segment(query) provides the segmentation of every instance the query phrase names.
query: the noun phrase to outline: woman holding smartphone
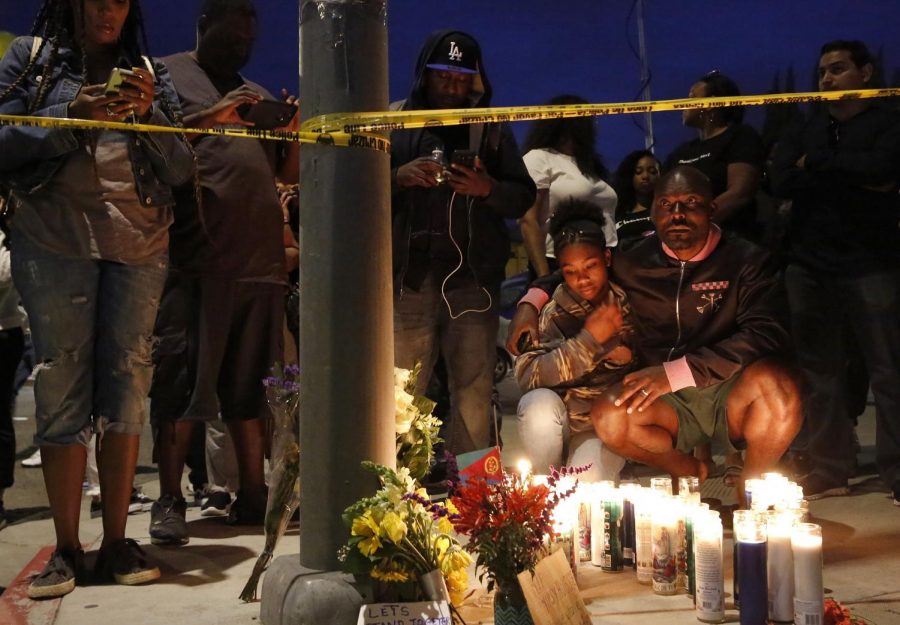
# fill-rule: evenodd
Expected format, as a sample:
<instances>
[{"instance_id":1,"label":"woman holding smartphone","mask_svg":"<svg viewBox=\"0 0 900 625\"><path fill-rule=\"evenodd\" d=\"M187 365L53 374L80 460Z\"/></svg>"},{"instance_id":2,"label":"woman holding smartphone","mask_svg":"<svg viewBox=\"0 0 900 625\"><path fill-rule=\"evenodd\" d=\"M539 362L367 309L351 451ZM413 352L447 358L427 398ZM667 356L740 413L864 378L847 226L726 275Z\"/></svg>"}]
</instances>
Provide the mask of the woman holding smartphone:
<instances>
[{"instance_id":1,"label":"woman holding smartphone","mask_svg":"<svg viewBox=\"0 0 900 625\"><path fill-rule=\"evenodd\" d=\"M151 374L150 354L153 325L167 267L168 227L172 220L172 187L190 180L193 170L193 155L181 135L8 126L0 128L0 182L13 190L11 236L13 278L30 319L37 355L35 443L41 448L44 478L56 533L56 550L41 574L32 581L27 593L33 598L59 597L72 591L83 570L78 528L82 482L91 432L96 432L96 447L103 506L103 538L97 560L96 578L131 585L158 579L159 569L148 562L138 543L125 537L125 526ZM0 113L113 121L139 120L158 125L178 125L178 101L164 66L149 61L138 0L45 0L35 20L34 36L15 39L0 65ZM122 83L106 92L109 78L120 73Z\"/></svg>"}]
</instances>

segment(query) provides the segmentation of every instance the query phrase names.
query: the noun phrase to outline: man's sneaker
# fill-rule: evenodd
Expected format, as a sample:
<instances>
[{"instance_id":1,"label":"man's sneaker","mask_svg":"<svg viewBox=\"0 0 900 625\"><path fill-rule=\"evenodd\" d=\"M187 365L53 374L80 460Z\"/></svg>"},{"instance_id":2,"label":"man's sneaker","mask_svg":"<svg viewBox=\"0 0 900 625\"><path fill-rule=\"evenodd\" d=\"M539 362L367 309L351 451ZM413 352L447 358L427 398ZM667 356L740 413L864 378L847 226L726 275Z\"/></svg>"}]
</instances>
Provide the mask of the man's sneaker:
<instances>
[{"instance_id":1,"label":"man's sneaker","mask_svg":"<svg viewBox=\"0 0 900 625\"><path fill-rule=\"evenodd\" d=\"M34 578L27 589L28 596L32 599L44 599L61 597L73 591L76 584L76 580L81 578L83 567L83 551L79 549L68 549L64 550L56 549L41 573Z\"/></svg>"},{"instance_id":2,"label":"man's sneaker","mask_svg":"<svg viewBox=\"0 0 900 625\"><path fill-rule=\"evenodd\" d=\"M146 555L134 539L124 538L100 548L95 567L95 576L98 580L109 581L124 585L136 585L154 581L160 577L160 570L154 565L148 563Z\"/></svg>"},{"instance_id":3,"label":"man's sneaker","mask_svg":"<svg viewBox=\"0 0 900 625\"><path fill-rule=\"evenodd\" d=\"M8 522L5 509L2 501L0 501L0 531L7 526Z\"/></svg>"},{"instance_id":4,"label":"man's sneaker","mask_svg":"<svg viewBox=\"0 0 900 625\"><path fill-rule=\"evenodd\" d=\"M189 539L186 521L186 501L182 498L176 498L170 495L165 495L151 505L151 520L149 530L152 545L182 545L187 543Z\"/></svg>"},{"instance_id":5,"label":"man's sneaker","mask_svg":"<svg viewBox=\"0 0 900 625\"><path fill-rule=\"evenodd\" d=\"M811 501L829 497L844 496L851 494L847 481L841 482L820 476L819 474L813 473L800 483L806 500Z\"/></svg>"},{"instance_id":6,"label":"man's sneaker","mask_svg":"<svg viewBox=\"0 0 900 625\"><path fill-rule=\"evenodd\" d=\"M151 498L143 494L139 488L133 487L130 501L128 509L128 514L137 514L137 513L150 511L154 502Z\"/></svg>"},{"instance_id":7,"label":"man's sneaker","mask_svg":"<svg viewBox=\"0 0 900 625\"><path fill-rule=\"evenodd\" d=\"M267 492L258 497L253 498L243 495L239 492L232 503L226 524L231 525L263 525L266 514L266 510Z\"/></svg>"},{"instance_id":8,"label":"man's sneaker","mask_svg":"<svg viewBox=\"0 0 900 625\"><path fill-rule=\"evenodd\" d=\"M24 467L33 468L42 467L42 462L40 449L37 449L32 455L27 458L22 460L20 464Z\"/></svg>"},{"instance_id":9,"label":"man's sneaker","mask_svg":"<svg viewBox=\"0 0 900 625\"><path fill-rule=\"evenodd\" d=\"M209 493L205 500L201 505L201 516L208 517L222 517L228 515L231 504L231 495L226 491L214 491Z\"/></svg>"}]
</instances>

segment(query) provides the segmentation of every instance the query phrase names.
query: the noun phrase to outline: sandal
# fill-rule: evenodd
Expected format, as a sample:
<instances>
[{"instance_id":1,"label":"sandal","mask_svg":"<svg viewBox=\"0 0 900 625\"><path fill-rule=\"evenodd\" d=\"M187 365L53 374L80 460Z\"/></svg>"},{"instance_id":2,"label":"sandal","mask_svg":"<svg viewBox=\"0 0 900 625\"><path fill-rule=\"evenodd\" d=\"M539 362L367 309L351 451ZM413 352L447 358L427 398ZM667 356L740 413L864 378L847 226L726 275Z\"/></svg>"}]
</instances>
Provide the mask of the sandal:
<instances>
[{"instance_id":1,"label":"sandal","mask_svg":"<svg viewBox=\"0 0 900 625\"><path fill-rule=\"evenodd\" d=\"M29 585L27 591L28 597L32 599L45 599L61 597L73 591L76 585L76 580L82 577L84 552L80 549L56 549L41 573L34 578Z\"/></svg>"}]
</instances>

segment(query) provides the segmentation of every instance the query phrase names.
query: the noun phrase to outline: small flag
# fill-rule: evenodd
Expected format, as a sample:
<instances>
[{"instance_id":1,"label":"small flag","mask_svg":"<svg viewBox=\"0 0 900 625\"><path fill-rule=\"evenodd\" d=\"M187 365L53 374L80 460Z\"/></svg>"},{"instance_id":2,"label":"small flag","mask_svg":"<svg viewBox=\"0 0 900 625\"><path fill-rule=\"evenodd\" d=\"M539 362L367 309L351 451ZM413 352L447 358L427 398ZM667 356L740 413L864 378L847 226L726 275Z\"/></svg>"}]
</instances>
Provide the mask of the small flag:
<instances>
[{"instance_id":1,"label":"small flag","mask_svg":"<svg viewBox=\"0 0 900 625\"><path fill-rule=\"evenodd\" d=\"M499 447L493 447L457 455L457 462L459 469L459 480L462 485L470 479L480 477L490 483L499 481L502 476Z\"/></svg>"}]
</instances>

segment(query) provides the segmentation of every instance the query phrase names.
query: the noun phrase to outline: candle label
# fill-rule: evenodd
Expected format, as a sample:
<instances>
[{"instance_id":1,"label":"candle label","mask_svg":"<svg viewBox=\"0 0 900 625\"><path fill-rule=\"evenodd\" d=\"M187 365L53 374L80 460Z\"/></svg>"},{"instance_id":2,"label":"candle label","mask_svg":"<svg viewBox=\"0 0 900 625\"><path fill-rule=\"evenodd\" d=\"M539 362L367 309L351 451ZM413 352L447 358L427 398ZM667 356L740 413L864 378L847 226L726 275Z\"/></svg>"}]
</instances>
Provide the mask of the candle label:
<instances>
[{"instance_id":1,"label":"candle label","mask_svg":"<svg viewBox=\"0 0 900 625\"><path fill-rule=\"evenodd\" d=\"M659 594L674 594L676 590L676 579L677 575L676 566L677 533L674 526L654 525L652 529L653 566L652 583L653 591Z\"/></svg>"},{"instance_id":2,"label":"candle label","mask_svg":"<svg viewBox=\"0 0 900 625\"><path fill-rule=\"evenodd\" d=\"M636 560L637 578L639 582L646 583L650 583L652 580L653 567L652 528L650 521L647 517L641 517L636 520L636 551L635 556Z\"/></svg>"},{"instance_id":3,"label":"candle label","mask_svg":"<svg viewBox=\"0 0 900 625\"><path fill-rule=\"evenodd\" d=\"M702 621L721 621L724 617L724 582L721 543L717 540L702 540L695 543L696 557L696 610L698 619Z\"/></svg>"},{"instance_id":4,"label":"candle label","mask_svg":"<svg viewBox=\"0 0 900 625\"><path fill-rule=\"evenodd\" d=\"M601 558L601 569L607 572L618 572L623 570L622 533L622 520L621 507L617 501L602 501L603 515L603 550Z\"/></svg>"},{"instance_id":5,"label":"candle label","mask_svg":"<svg viewBox=\"0 0 900 625\"><path fill-rule=\"evenodd\" d=\"M588 503L581 503L578 509L578 549L580 561L591 561L591 505Z\"/></svg>"},{"instance_id":6,"label":"candle label","mask_svg":"<svg viewBox=\"0 0 900 625\"><path fill-rule=\"evenodd\" d=\"M695 565L694 538L693 520L689 512L685 518L685 522L687 542L687 550L686 548L687 560L688 592L691 596L695 596L696 592L696 576Z\"/></svg>"},{"instance_id":7,"label":"candle label","mask_svg":"<svg viewBox=\"0 0 900 625\"><path fill-rule=\"evenodd\" d=\"M823 625L823 604L820 602L799 600L794 598L794 621L795 625Z\"/></svg>"},{"instance_id":8,"label":"candle label","mask_svg":"<svg viewBox=\"0 0 900 625\"><path fill-rule=\"evenodd\" d=\"M676 550L676 588L678 592L687 593L689 590L688 569L687 546L688 548L686 523L684 516L681 516L678 520L676 528L677 545Z\"/></svg>"},{"instance_id":9,"label":"candle label","mask_svg":"<svg viewBox=\"0 0 900 625\"><path fill-rule=\"evenodd\" d=\"M636 546L635 529L634 503L627 499L623 501L623 565L627 567L635 566L635 548Z\"/></svg>"}]
</instances>

